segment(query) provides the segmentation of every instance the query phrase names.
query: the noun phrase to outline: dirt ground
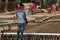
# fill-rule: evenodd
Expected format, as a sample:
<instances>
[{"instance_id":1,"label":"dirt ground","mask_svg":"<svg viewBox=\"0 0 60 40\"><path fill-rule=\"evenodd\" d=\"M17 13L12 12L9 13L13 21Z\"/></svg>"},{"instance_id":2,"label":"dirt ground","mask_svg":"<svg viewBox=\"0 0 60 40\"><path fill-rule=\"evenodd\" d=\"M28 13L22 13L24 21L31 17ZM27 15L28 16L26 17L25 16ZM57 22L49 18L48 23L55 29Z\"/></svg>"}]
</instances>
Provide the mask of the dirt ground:
<instances>
[{"instance_id":1,"label":"dirt ground","mask_svg":"<svg viewBox=\"0 0 60 40\"><path fill-rule=\"evenodd\" d=\"M25 32L32 33L60 33L60 21L49 21L51 22L46 22L38 23L39 25L35 27L32 26L32 27L26 30L25 31ZM60 16L55 16L48 19L49 20L58 19L60 19ZM56 12L59 14L60 12ZM39 13L37 14L38 15L39 15ZM37 19L39 19L38 17ZM42 14L42 13L41 12L41 14ZM46 13L45 12L45 14L46 14ZM52 14L53 14L53 13L52 12ZM48 15L48 14L47 13L47 15ZM41 19L41 18L40 17L40 19ZM35 15L36 15L36 14L35 14ZM47 20L46 20L46 21L47 21Z\"/></svg>"},{"instance_id":2,"label":"dirt ground","mask_svg":"<svg viewBox=\"0 0 60 40\"><path fill-rule=\"evenodd\" d=\"M24 32L27 32L27 33L60 33L60 21L53 21L53 22L37 22L37 23L36 22L30 23L30 25L28 25L25 27L26 28ZM54 16L54 17L49 18L48 20L45 21L48 21L48 20L53 20L53 19L60 19L60 16ZM9 19L7 19L5 18L6 20L16 20L16 19L14 19L14 17L13 16L14 16L15 14L7 14L7 17L8 15L13 15L12 17L13 17L13 18L9 18ZM34 15L38 15L41 16L41 15L50 15L50 14L47 13L38 13ZM14 25L12 27L13 30L15 28L15 30L17 30L17 25ZM41 20L41 18L43 18L43 17L37 17L36 20ZM56 12L58 14L60 13L60 11ZM51 13L51 15L53 15L53 13ZM32 24L34 24L32 25ZM6 14L5 14L6 15ZM16 27L15 27L16 26ZM14 31L13 31L14 32ZM15 31L16 32L16 31Z\"/></svg>"}]
</instances>

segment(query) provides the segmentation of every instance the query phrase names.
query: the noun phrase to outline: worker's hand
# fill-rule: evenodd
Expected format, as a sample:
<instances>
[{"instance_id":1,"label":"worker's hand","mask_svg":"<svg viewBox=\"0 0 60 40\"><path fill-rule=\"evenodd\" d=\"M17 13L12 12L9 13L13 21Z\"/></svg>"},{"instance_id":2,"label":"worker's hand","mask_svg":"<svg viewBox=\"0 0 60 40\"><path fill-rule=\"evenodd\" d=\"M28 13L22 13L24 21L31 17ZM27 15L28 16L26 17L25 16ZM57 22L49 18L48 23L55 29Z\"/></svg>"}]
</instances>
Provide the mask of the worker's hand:
<instances>
[{"instance_id":1,"label":"worker's hand","mask_svg":"<svg viewBox=\"0 0 60 40\"><path fill-rule=\"evenodd\" d=\"M13 17L16 18L16 16Z\"/></svg>"},{"instance_id":2,"label":"worker's hand","mask_svg":"<svg viewBox=\"0 0 60 40\"><path fill-rule=\"evenodd\" d=\"M28 23L27 19L26 18L25 21L27 25Z\"/></svg>"}]
</instances>

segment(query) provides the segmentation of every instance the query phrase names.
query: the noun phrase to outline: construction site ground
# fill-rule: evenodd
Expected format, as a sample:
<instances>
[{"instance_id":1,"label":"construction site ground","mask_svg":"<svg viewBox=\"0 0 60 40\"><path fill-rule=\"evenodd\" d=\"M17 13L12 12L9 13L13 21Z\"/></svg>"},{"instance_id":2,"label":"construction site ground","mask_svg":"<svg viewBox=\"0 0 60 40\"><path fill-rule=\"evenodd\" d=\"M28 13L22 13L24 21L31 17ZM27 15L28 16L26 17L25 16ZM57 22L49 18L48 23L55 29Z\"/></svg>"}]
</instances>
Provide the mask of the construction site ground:
<instances>
[{"instance_id":1,"label":"construction site ground","mask_svg":"<svg viewBox=\"0 0 60 40\"><path fill-rule=\"evenodd\" d=\"M58 11L55 13L52 12L52 13L37 13L33 15L27 15L28 24L26 26L24 31L25 33L60 33L60 11ZM17 21L16 21L17 20L15 16L15 13L8 14L8 13L7 14L4 14L4 13L3 14L0 14L0 18L4 20L14 20L12 21L12 24L10 24L11 25L11 32L17 32ZM8 25L6 23L3 25L0 26L0 30L8 30L9 28ZM3 14L4 14L4 15ZM6 25L5 25L6 24Z\"/></svg>"},{"instance_id":2,"label":"construction site ground","mask_svg":"<svg viewBox=\"0 0 60 40\"><path fill-rule=\"evenodd\" d=\"M49 14L49 13L42 13L40 14L40 13L37 14L36 15L40 15L41 17L38 17L36 16L37 18L36 18L37 20L41 20L41 21L37 21L37 22L35 22L35 25L37 25L37 26L32 26L26 30L25 30L25 32L30 32L30 33L60 33L59 29L60 30L59 26L60 27L59 23L60 24L59 19L60 19L60 16L58 16L56 15L56 16L52 16L52 15L55 15L54 13ZM60 14L60 12L57 12L58 15ZM43 17L42 15L44 15ZM44 20L44 18L46 19ZM47 16L49 16L47 17ZM49 17L50 16L50 17ZM56 20L55 19L56 19ZM43 20L43 21L42 20ZM50 20L50 21L49 21ZM38 24L37 24L38 23Z\"/></svg>"}]
</instances>

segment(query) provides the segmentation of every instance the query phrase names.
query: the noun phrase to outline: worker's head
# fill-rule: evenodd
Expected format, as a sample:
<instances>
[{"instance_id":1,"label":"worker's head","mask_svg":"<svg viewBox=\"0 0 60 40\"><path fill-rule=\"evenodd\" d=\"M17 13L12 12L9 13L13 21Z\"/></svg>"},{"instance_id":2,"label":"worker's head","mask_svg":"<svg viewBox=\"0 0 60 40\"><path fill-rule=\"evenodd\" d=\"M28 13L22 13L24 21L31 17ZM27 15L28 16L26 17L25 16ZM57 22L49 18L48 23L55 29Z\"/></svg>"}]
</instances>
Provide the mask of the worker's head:
<instances>
[{"instance_id":1,"label":"worker's head","mask_svg":"<svg viewBox=\"0 0 60 40\"><path fill-rule=\"evenodd\" d=\"M35 3L33 0L32 3Z\"/></svg>"},{"instance_id":2,"label":"worker's head","mask_svg":"<svg viewBox=\"0 0 60 40\"><path fill-rule=\"evenodd\" d=\"M20 4L20 9L23 9L24 7L24 5L22 4Z\"/></svg>"},{"instance_id":3,"label":"worker's head","mask_svg":"<svg viewBox=\"0 0 60 40\"><path fill-rule=\"evenodd\" d=\"M17 4L17 9L16 7L17 10L22 9L24 9L24 5L21 3L22 4Z\"/></svg>"}]
</instances>

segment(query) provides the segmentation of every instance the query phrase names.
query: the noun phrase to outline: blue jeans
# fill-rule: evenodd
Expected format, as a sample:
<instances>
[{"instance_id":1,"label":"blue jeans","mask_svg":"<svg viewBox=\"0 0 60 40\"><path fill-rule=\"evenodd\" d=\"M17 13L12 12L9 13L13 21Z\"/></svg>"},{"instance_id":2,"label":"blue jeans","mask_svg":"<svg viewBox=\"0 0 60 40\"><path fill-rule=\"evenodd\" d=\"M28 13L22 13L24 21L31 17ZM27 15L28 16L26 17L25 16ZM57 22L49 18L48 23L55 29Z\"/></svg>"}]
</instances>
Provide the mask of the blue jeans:
<instances>
[{"instance_id":1,"label":"blue jeans","mask_svg":"<svg viewBox=\"0 0 60 40\"><path fill-rule=\"evenodd\" d=\"M20 40L23 40L23 35L25 24L23 23L18 23L18 27L17 36L17 40L19 39L19 35L20 36ZM20 33L21 33L21 34L20 35Z\"/></svg>"}]
</instances>

